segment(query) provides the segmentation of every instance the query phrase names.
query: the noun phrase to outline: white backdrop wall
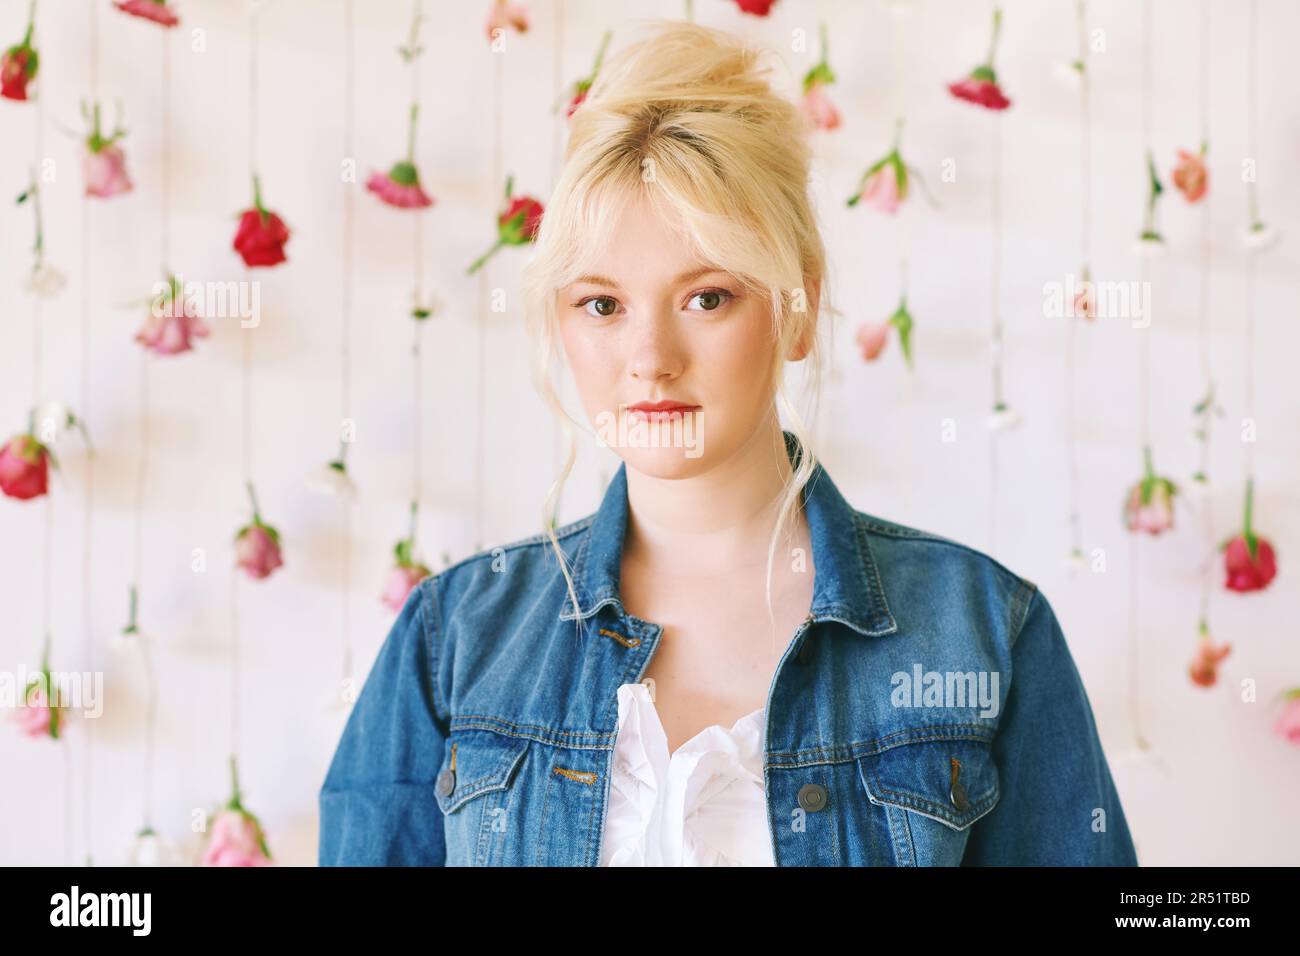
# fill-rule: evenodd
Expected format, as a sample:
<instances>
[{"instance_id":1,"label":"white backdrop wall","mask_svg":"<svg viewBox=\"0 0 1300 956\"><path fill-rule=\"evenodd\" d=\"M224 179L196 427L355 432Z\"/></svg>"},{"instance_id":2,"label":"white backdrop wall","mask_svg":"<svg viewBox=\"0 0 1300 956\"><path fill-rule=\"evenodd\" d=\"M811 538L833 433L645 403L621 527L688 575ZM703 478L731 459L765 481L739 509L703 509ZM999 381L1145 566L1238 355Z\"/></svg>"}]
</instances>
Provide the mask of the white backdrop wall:
<instances>
[{"instance_id":1,"label":"white backdrop wall","mask_svg":"<svg viewBox=\"0 0 1300 956\"><path fill-rule=\"evenodd\" d=\"M418 441L422 449L420 546L431 565L539 531L544 494L558 464L559 433L530 384L517 281L527 250L505 249L478 280L463 272L490 241L502 181L493 179L494 155L522 191L547 196L562 152L562 87L584 75L606 28L620 47L643 18L683 16L678 0L532 2L533 28L493 55L482 30L487 3L426 1L418 164L437 205L423 215L422 271L443 306L422 330L420 415L416 417L411 356L415 218L340 180L346 97L342 0L274 0L261 6L257 160L267 201L293 229L286 265L260 272L262 321L254 331L221 319L193 353L150 362L141 623L157 639L158 719L152 784L145 777L146 680L138 662L112 657L107 640L124 625L134 551L134 496L141 441L139 306L159 276L163 42L172 43L170 267L194 281L240 280L244 269L230 248L236 212L249 204L248 5L214 0L181 0L182 26L168 33L97 4L99 99L124 105L133 193L82 209L76 135L91 62L89 1L41 0L38 15L42 108L0 99L0 183L7 198L24 189L42 116L46 258L70 276L68 289L43 307L39 370L35 368L31 301L22 289L33 231L29 207L0 204L0 421L7 435L23 429L36 387L85 415L96 450L90 539L83 534L87 460L75 438L59 448L64 467L47 500L0 500L0 668L39 664L48 565L55 669L104 671L107 709L96 722L76 721L58 744L0 732L0 863L118 862L151 802L154 827L192 850L191 813L226 800L234 704L246 804L263 819L277 862L315 863L318 790L346 715L330 708L343 667L344 619L350 619L358 677L364 675L394 616L378 602L394 541L405 533ZM998 117L955 100L944 91L986 53L989 4L920 0L900 19L884 3L781 0L768 20L742 15L726 0L695 0L696 17L775 47L788 69L777 80L791 91L816 54L791 51L792 33L828 22L843 128L817 136L814 188L831 256L835 363L817 430L826 467L856 507L984 548L1042 588L1057 610L1088 689L1143 864L1300 863L1300 753L1270 732L1275 693L1300 683L1295 556L1300 550L1300 393L1294 388L1300 113L1289 71L1300 6L1279 0L1261 2L1258 170L1265 215L1285 236L1258 264L1255 367L1257 527L1277 544L1282 572L1267 592L1228 595L1215 573L1212 628L1235 647L1212 690L1190 684L1205 536L1190 504L1172 534L1132 544L1118 519L1125 488L1139 477L1139 336L1151 336L1151 425L1158 469L1184 482L1198 465L1192 406L1201 396L1198 264L1199 211L1170 188L1160 214L1171 251L1151 266L1153 325L1101 319L1076 335L1079 500L1085 550L1105 549L1105 572L1069 572L1063 321L1043 316L1043 287L1079 270L1080 98L1054 70L1077 49L1073 2L1007 0L997 67L1014 107ZM1213 517L1220 538L1237 530L1243 480L1245 193L1239 173L1246 149L1246 3L1211 2L1210 93L1211 359L1224 411L1212 441ZM1145 187L1141 122L1141 4L1122 0L1090 2L1088 23L1105 38L1093 61L1094 276L1132 282ZM363 178L403 154L411 75L394 50L408 36L410 2L357 3L354 153ZM1152 142L1165 184L1176 150L1199 145L1200 5L1160 0L1153 4ZM361 495L353 511L351 592L342 588L344 509L305 491L304 480L334 454L339 419L345 190L354 190L353 412L358 434L349 458ZM238 585L239 691L232 695L231 535L248 518L241 466L241 336L252 336L251 465L264 516L284 534L286 566L266 581ZM1000 439L995 539L990 532L990 190L994 123L1001 123L1005 392L1025 423ZM897 219L844 205L865 166L888 150L896 115L906 116L905 147L939 202L911 201ZM878 362L863 364L852 341L858 322L886 318L897 304L899 252L907 254L917 369L909 375L894 342ZM590 513L617 459L587 446L564 499L562 522ZM1137 669L1144 729L1160 762L1132 757L1129 589L1138 560ZM16 42L25 27L27 0L0 0L0 41ZM85 801L87 730L93 739L89 802ZM81 339L82 293L90 305L90 340ZM1258 682L1259 703L1240 700L1245 679ZM493 289L505 290L505 312L485 308ZM206 573L191 570L194 548L208 553ZM89 390L81 392L82 354L90 355ZM87 545L92 589L81 599ZM480 333L488 375L476 377Z\"/></svg>"}]
</instances>

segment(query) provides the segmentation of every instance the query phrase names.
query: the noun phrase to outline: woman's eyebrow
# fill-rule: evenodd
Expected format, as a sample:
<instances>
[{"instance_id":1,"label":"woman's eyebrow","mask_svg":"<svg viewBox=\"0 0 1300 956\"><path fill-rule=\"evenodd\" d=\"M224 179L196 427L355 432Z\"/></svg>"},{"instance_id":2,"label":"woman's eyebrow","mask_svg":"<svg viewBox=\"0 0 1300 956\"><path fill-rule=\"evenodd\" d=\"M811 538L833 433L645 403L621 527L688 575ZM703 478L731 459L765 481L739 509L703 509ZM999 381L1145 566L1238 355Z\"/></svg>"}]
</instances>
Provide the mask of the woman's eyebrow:
<instances>
[{"instance_id":1,"label":"woman's eyebrow","mask_svg":"<svg viewBox=\"0 0 1300 956\"><path fill-rule=\"evenodd\" d=\"M708 274L718 272L726 273L726 270L710 265L706 265L682 274L672 280L672 284L681 285ZM617 289L622 289L616 280L605 276L593 274L584 274L574 279L572 284L588 284L605 286Z\"/></svg>"}]
</instances>

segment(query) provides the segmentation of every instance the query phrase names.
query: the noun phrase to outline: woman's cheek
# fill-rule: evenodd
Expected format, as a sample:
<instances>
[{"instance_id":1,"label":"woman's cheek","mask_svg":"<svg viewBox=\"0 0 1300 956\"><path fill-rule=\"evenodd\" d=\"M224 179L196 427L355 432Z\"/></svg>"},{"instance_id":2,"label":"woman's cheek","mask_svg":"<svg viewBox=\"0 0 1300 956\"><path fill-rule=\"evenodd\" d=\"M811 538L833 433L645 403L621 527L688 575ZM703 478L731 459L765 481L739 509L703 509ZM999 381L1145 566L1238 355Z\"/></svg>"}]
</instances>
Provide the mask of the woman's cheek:
<instances>
[{"instance_id":1,"label":"woman's cheek","mask_svg":"<svg viewBox=\"0 0 1300 956\"><path fill-rule=\"evenodd\" d=\"M617 404L614 393L613 380L618 364L618 358L612 351L613 342L590 330L580 328L572 324L565 324L560 332L568 361L580 396L588 416L594 420L598 412L612 410Z\"/></svg>"}]
</instances>

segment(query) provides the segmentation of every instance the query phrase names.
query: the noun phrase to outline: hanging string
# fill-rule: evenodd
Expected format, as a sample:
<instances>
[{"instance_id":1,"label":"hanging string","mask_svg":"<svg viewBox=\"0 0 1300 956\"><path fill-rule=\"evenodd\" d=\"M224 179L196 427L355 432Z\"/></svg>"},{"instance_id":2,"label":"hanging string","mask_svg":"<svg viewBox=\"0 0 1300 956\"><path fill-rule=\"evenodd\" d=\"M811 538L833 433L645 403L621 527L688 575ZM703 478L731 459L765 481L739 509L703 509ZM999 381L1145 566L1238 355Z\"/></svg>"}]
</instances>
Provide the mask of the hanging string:
<instances>
[{"instance_id":1,"label":"hanging string","mask_svg":"<svg viewBox=\"0 0 1300 956\"><path fill-rule=\"evenodd\" d=\"M904 46L904 17L890 16L890 76L894 78L889 87L890 109L888 114L896 124L902 124L905 115L902 90L906 87L907 66L912 60ZM903 213L894 217L895 243L900 252L899 267L899 289L900 301L905 301L908 293L908 258L910 249L908 216ZM924 430L919 420L909 431L909 459L913 475L922 473L918 452L918 436ZM917 374L909 369L906 377L907 405L913 417L919 415ZM905 485L904 514L912 514L916 482L908 481Z\"/></svg>"},{"instance_id":2,"label":"hanging string","mask_svg":"<svg viewBox=\"0 0 1300 956\"><path fill-rule=\"evenodd\" d=\"M1091 78L1088 60L1088 38L1086 0L1077 0L1076 9L1078 32L1078 67L1080 78L1080 239L1081 282L1091 282L1091 224L1092 220L1091 163ZM1074 308L1067 314L1064 381L1065 395L1065 445L1066 449L1068 517L1071 542L1071 557L1077 560L1083 556L1079 500L1079 477L1077 449L1076 380L1075 374L1076 354L1076 337L1080 319Z\"/></svg>"},{"instance_id":3,"label":"hanging string","mask_svg":"<svg viewBox=\"0 0 1300 956\"><path fill-rule=\"evenodd\" d=\"M992 166L990 192L991 204L991 296L992 384L995 411L1003 408L1003 330L1000 309L1000 271L1002 232L1001 214L1002 144L1002 124L999 117L991 117L992 133ZM997 552L997 518L1000 486L999 473L999 445L996 434L989 444L990 467L989 550L991 555Z\"/></svg>"},{"instance_id":4,"label":"hanging string","mask_svg":"<svg viewBox=\"0 0 1300 956\"><path fill-rule=\"evenodd\" d=\"M554 0L553 86L554 90L554 102L565 104L566 85L563 71L564 67L564 0ZM561 118L553 124L550 182L552 190L558 179L563 153L563 134L568 120ZM552 426L552 449L553 457L551 475L558 474L563 466L563 430L558 420L553 417ZM689 0L687 10L690 19Z\"/></svg>"},{"instance_id":5,"label":"hanging string","mask_svg":"<svg viewBox=\"0 0 1300 956\"><path fill-rule=\"evenodd\" d=\"M344 188L341 293L340 387L341 406L340 425L352 416L352 382L351 331L353 315L354 253L353 248L354 218L354 188ZM351 610L352 533L353 525L353 495L343 494L342 503L344 522L342 541L342 569L341 604L343 640L342 687L347 687L353 675L353 648ZM344 0L344 56L343 155L354 162L354 101L355 95L354 0Z\"/></svg>"},{"instance_id":6,"label":"hanging string","mask_svg":"<svg viewBox=\"0 0 1300 956\"><path fill-rule=\"evenodd\" d=\"M83 423L89 423L91 414L91 363L92 359L90 309L92 211L93 204L83 188L81 197L80 328L80 377L77 413ZM94 454L88 447L84 464L83 479L84 489L82 535L81 606L83 610L82 657L86 670L95 673L92 614L93 570L92 550L94 491ZM91 823L93 783L93 721L85 722L82 770L82 804L83 844L86 866L93 866L93 827ZM89 56L89 83L91 104L97 103L99 92L99 51L98 4L93 0L88 1Z\"/></svg>"},{"instance_id":7,"label":"hanging string","mask_svg":"<svg viewBox=\"0 0 1300 956\"><path fill-rule=\"evenodd\" d=\"M476 453L476 539L473 550L477 552L483 548L484 537L486 430L486 332L489 291L487 269L482 269L479 280L479 302L476 344L476 412L479 418ZM503 52L494 51L492 103L493 117L492 162L492 180L494 192L503 184Z\"/></svg>"},{"instance_id":8,"label":"hanging string","mask_svg":"<svg viewBox=\"0 0 1300 956\"><path fill-rule=\"evenodd\" d=\"M248 108L249 172L250 181L258 174L258 131L259 80L258 63L260 2L253 0L249 12ZM253 359L253 329L245 329L241 322L241 464L244 489L252 488L252 465L251 386ZM239 707L241 680L238 565L231 568L231 610L232 626L230 706L230 752L233 760L238 761L240 740ZM251 283L251 268L245 265L244 282Z\"/></svg>"},{"instance_id":9,"label":"hanging string","mask_svg":"<svg viewBox=\"0 0 1300 956\"><path fill-rule=\"evenodd\" d=\"M1256 166L1256 178L1247 185L1253 214L1255 209L1255 191L1257 187L1258 165L1257 63L1258 55L1258 0L1251 0L1249 8L1248 31L1246 122L1247 128L1247 154ZM1244 338L1244 417L1255 426L1255 344L1256 254L1248 254L1245 277ZM1245 475L1248 488L1255 478L1254 455L1254 440L1243 442ZM1258 219L1257 215L1252 215L1252 226Z\"/></svg>"},{"instance_id":10,"label":"hanging string","mask_svg":"<svg viewBox=\"0 0 1300 956\"><path fill-rule=\"evenodd\" d=\"M1200 360L1205 408L1201 411L1200 474L1203 481L1208 481L1212 427L1215 408L1214 386L1210 354L1209 274L1210 268L1210 226L1209 207L1213 192L1208 192L1202 201L1199 224L1199 332ZM1209 115L1210 25L1208 0L1201 0L1199 77L1200 131L1201 145L1209 143ZM1213 510L1207 500L1201 508L1203 529L1206 545L1206 555L1203 564L1200 601L1200 624L1208 622L1215 558Z\"/></svg>"},{"instance_id":11,"label":"hanging string","mask_svg":"<svg viewBox=\"0 0 1300 956\"><path fill-rule=\"evenodd\" d=\"M412 320L412 369L413 411L412 418L414 454L411 498L413 510L412 519L412 534L413 540L418 516L422 482L422 451L423 447L422 408L421 343L424 320ZM419 308L423 297L423 286L422 239L424 215L418 210L413 218L414 296L413 308ZM416 111L419 98L419 55L413 53L411 60L412 98L412 110ZM419 26L422 20L422 0L415 0L413 16L414 20L412 43L415 50Z\"/></svg>"},{"instance_id":12,"label":"hanging string","mask_svg":"<svg viewBox=\"0 0 1300 956\"><path fill-rule=\"evenodd\" d=\"M31 180L31 198L36 227L36 267L44 268L44 230L40 195L45 157L44 144L45 111L43 93L35 96L33 148L34 162ZM52 615L53 607L53 495L45 494L43 505L42 606L42 640L53 659ZM33 294L31 309L32 333L32 408L40 408L43 391L43 312L41 294ZM64 836L64 855L66 864L72 863L73 803L73 786L69 753L65 753L64 796L65 821ZM34 36L39 34L36 25L37 3L32 0L30 14ZM56 692L52 686L48 691L52 700Z\"/></svg>"},{"instance_id":13,"label":"hanging string","mask_svg":"<svg viewBox=\"0 0 1300 956\"><path fill-rule=\"evenodd\" d=\"M1141 548L1135 532L1129 532L1129 569L1128 660L1129 706L1135 742L1139 750L1146 751L1150 747L1143 734L1141 724L1139 674L1139 630L1140 622L1139 601L1141 573L1139 560ZM1151 54L1152 32L1150 0L1142 0L1142 75L1141 98L1142 134L1146 155L1151 156L1152 140L1152 109ZM1150 334L1140 334L1138 385L1139 442L1142 449L1149 449L1149 366ZM1147 290L1149 282L1149 257L1141 256L1139 272L1139 290ZM1149 327L1138 332L1149 333Z\"/></svg>"}]
</instances>

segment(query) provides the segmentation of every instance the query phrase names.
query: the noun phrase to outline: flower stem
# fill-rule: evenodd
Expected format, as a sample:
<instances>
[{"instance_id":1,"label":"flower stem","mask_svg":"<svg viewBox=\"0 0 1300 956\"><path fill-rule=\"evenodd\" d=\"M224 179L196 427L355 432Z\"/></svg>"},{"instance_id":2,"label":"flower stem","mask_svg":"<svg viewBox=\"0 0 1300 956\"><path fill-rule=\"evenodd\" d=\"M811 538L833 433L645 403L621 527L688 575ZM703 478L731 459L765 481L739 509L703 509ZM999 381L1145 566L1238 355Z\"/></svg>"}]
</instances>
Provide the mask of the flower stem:
<instances>
[{"instance_id":1,"label":"flower stem","mask_svg":"<svg viewBox=\"0 0 1300 956\"><path fill-rule=\"evenodd\" d=\"M407 160L413 167L415 162L415 150L417 123L418 107L418 103L413 102L410 111L410 117L408 133L408 143Z\"/></svg>"},{"instance_id":2,"label":"flower stem","mask_svg":"<svg viewBox=\"0 0 1300 956\"><path fill-rule=\"evenodd\" d=\"M994 11L993 30L988 57L985 66L992 67L999 38L1001 23L1001 7L995 7Z\"/></svg>"},{"instance_id":3,"label":"flower stem","mask_svg":"<svg viewBox=\"0 0 1300 956\"><path fill-rule=\"evenodd\" d=\"M471 265L466 274L472 274L484 265L488 259L496 253L504 244L503 240L498 239L492 247Z\"/></svg>"},{"instance_id":4,"label":"flower stem","mask_svg":"<svg viewBox=\"0 0 1300 956\"><path fill-rule=\"evenodd\" d=\"M251 481L247 481L246 485L251 503L252 503L254 522L260 524L261 520L257 501L253 485Z\"/></svg>"},{"instance_id":5,"label":"flower stem","mask_svg":"<svg viewBox=\"0 0 1300 956\"><path fill-rule=\"evenodd\" d=\"M232 792L232 797L229 806L238 809L242 809L242 802L238 779L237 760L235 755L231 754L229 761L231 774Z\"/></svg>"}]
</instances>

